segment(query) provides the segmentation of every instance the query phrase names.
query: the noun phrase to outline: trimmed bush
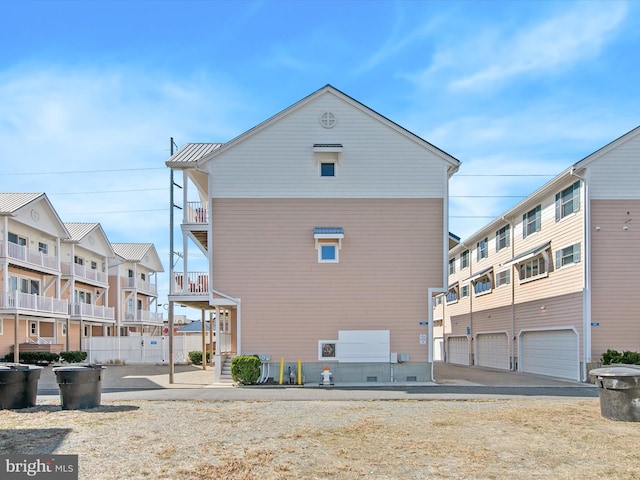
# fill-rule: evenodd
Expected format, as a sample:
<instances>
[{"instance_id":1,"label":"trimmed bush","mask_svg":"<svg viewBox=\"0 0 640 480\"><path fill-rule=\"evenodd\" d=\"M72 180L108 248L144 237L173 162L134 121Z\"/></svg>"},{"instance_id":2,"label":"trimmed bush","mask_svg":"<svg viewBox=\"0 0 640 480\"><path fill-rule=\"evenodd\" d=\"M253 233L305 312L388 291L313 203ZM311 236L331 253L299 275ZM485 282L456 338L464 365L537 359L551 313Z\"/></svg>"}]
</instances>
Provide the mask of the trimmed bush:
<instances>
[{"instance_id":1,"label":"trimmed bush","mask_svg":"<svg viewBox=\"0 0 640 480\"><path fill-rule=\"evenodd\" d=\"M202 351L192 351L188 353L188 357L191 363L195 365L201 365L202 363ZM207 355L206 362L210 364L211 358L213 354L211 350L207 350Z\"/></svg>"},{"instance_id":2,"label":"trimmed bush","mask_svg":"<svg viewBox=\"0 0 640 480\"><path fill-rule=\"evenodd\" d=\"M71 363L79 363L87 359L87 352L81 351L66 351L60 353L60 357L64 362Z\"/></svg>"},{"instance_id":3,"label":"trimmed bush","mask_svg":"<svg viewBox=\"0 0 640 480\"><path fill-rule=\"evenodd\" d=\"M640 353L631 351L625 351L621 353L613 349L609 349L609 350L601 355L601 361L603 365L619 364L636 365L640 365Z\"/></svg>"},{"instance_id":4,"label":"trimmed bush","mask_svg":"<svg viewBox=\"0 0 640 480\"><path fill-rule=\"evenodd\" d=\"M261 363L259 357L256 355L247 355L243 356L237 356L232 359L231 366L231 375L233 380L241 384L247 385L256 383L260 376L260 369Z\"/></svg>"},{"instance_id":5,"label":"trimmed bush","mask_svg":"<svg viewBox=\"0 0 640 480\"><path fill-rule=\"evenodd\" d=\"M51 352L19 352L19 363L38 365L48 365L58 361L61 355ZM14 357L13 353L8 353L3 359L3 361L8 362L14 362Z\"/></svg>"}]
</instances>

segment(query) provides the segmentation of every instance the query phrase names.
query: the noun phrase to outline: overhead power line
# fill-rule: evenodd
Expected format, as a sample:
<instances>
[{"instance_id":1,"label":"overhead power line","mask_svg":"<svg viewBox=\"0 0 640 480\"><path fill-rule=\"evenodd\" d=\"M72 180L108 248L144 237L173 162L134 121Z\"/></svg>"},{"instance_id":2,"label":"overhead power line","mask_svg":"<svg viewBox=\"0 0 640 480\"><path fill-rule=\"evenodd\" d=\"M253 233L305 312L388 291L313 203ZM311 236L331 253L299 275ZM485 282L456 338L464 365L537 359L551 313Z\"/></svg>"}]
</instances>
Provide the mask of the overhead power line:
<instances>
[{"instance_id":1,"label":"overhead power line","mask_svg":"<svg viewBox=\"0 0 640 480\"><path fill-rule=\"evenodd\" d=\"M59 175L97 173L119 172L136 171L161 170L167 170L167 167L151 167L147 168L139 168L117 169L88 170L65 171L43 172L31 172L9 173L3 172L0 176L4 175L11 176L43 175Z\"/></svg>"},{"instance_id":2,"label":"overhead power line","mask_svg":"<svg viewBox=\"0 0 640 480\"><path fill-rule=\"evenodd\" d=\"M166 186L162 188L136 189L118 190L93 191L77 192L66 192L48 193L49 196L60 195L70 195L93 194L116 193L141 192L150 191L155 191L166 190Z\"/></svg>"}]
</instances>

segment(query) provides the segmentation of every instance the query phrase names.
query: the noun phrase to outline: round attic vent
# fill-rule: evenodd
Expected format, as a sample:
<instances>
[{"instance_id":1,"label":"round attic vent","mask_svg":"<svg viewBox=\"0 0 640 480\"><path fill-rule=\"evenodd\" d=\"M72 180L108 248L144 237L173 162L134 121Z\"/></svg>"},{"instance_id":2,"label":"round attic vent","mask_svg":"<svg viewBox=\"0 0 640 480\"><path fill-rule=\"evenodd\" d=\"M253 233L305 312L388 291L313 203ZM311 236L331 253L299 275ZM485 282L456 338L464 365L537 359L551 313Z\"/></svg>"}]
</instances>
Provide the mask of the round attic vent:
<instances>
[{"instance_id":1,"label":"round attic vent","mask_svg":"<svg viewBox=\"0 0 640 480\"><path fill-rule=\"evenodd\" d=\"M38 222L40 219L40 214L36 209L32 209L30 213L32 218L34 222Z\"/></svg>"},{"instance_id":2,"label":"round attic vent","mask_svg":"<svg viewBox=\"0 0 640 480\"><path fill-rule=\"evenodd\" d=\"M325 112L321 114L320 119L320 124L325 128L333 128L336 124L336 120L335 115L331 112Z\"/></svg>"}]
</instances>

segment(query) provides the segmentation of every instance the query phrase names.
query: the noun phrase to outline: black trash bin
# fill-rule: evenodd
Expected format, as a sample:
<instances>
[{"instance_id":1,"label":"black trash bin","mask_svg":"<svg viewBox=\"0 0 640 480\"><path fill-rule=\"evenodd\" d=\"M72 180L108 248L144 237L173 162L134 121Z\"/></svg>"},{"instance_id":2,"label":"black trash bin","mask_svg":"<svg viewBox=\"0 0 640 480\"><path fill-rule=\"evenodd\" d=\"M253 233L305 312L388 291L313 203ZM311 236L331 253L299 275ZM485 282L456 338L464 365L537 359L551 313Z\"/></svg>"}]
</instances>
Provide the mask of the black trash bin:
<instances>
[{"instance_id":1,"label":"black trash bin","mask_svg":"<svg viewBox=\"0 0 640 480\"><path fill-rule=\"evenodd\" d=\"M599 394L601 413L603 417L615 420L640 422L640 366L626 365L617 365L592 370L588 373L596 377L595 382L599 389Z\"/></svg>"},{"instance_id":2,"label":"black trash bin","mask_svg":"<svg viewBox=\"0 0 640 480\"><path fill-rule=\"evenodd\" d=\"M101 401L101 385L104 367L100 365L89 364L64 367L57 367L53 369L60 391L61 406L63 410L86 409L94 408L99 406Z\"/></svg>"},{"instance_id":3,"label":"black trash bin","mask_svg":"<svg viewBox=\"0 0 640 480\"><path fill-rule=\"evenodd\" d=\"M32 407L36 405L37 389L37 384L41 374L43 367L39 366L22 364L2 364L0 367L0 409L15 409Z\"/></svg>"}]
</instances>

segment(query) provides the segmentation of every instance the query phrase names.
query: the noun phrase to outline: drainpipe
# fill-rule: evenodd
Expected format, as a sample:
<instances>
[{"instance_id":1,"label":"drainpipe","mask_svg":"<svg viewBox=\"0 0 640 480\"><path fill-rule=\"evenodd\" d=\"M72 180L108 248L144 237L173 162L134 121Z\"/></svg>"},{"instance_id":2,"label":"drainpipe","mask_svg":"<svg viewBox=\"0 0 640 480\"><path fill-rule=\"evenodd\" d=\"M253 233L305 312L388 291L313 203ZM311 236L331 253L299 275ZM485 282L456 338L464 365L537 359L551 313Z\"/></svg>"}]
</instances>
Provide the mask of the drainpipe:
<instances>
[{"instance_id":1,"label":"drainpipe","mask_svg":"<svg viewBox=\"0 0 640 480\"><path fill-rule=\"evenodd\" d=\"M511 331L512 337L509 342L511 352L510 367L510 371L516 371L515 350L516 335L515 334L515 279L513 276L513 264L510 268L511 301ZM511 258L514 258L515 254L515 225L503 215L501 219L509 224L510 228L510 236Z\"/></svg>"},{"instance_id":2,"label":"drainpipe","mask_svg":"<svg viewBox=\"0 0 640 480\"><path fill-rule=\"evenodd\" d=\"M573 166L569 174L581 180L584 187L583 201L584 205L582 229L582 235L584 242L583 292L583 363L581 371L581 380L586 383L588 379L587 364L591 362L591 320L592 318L591 305L591 238L590 188L589 183L590 174L588 169L584 177L577 174Z\"/></svg>"}]
</instances>

